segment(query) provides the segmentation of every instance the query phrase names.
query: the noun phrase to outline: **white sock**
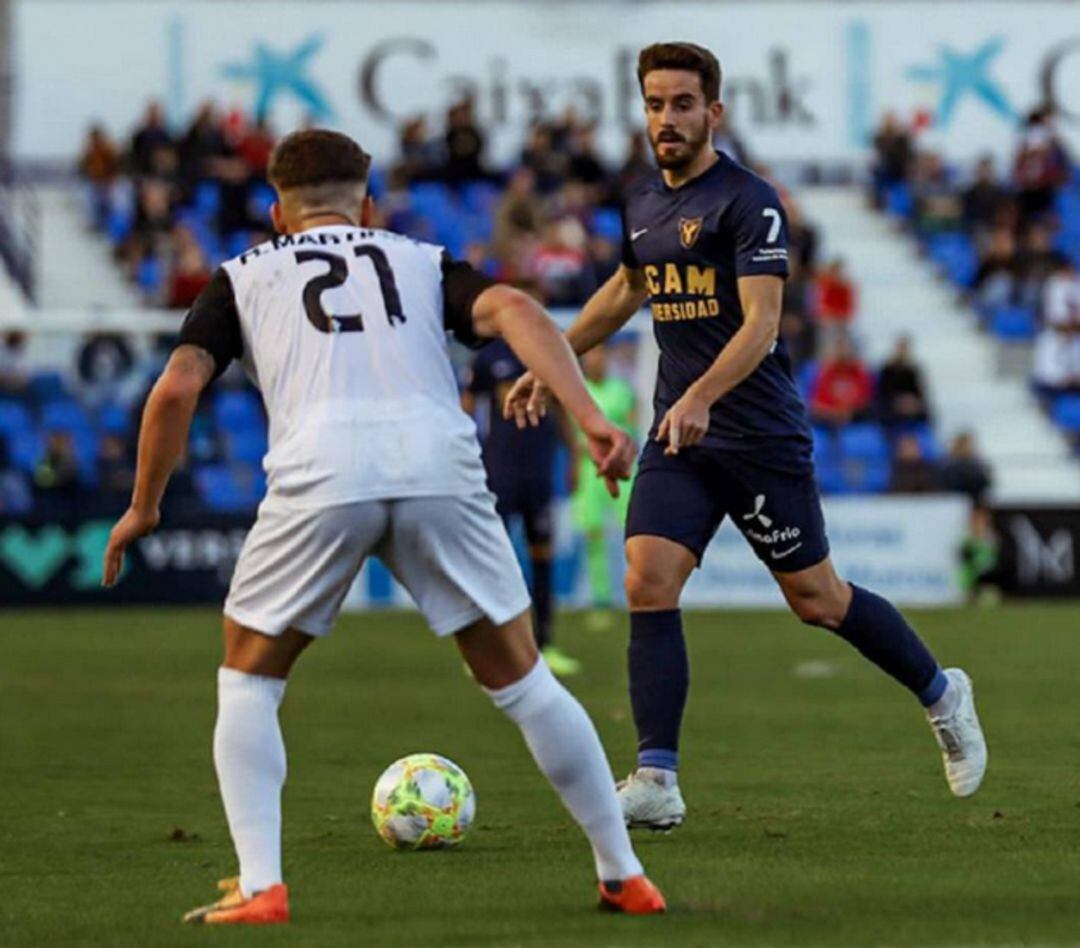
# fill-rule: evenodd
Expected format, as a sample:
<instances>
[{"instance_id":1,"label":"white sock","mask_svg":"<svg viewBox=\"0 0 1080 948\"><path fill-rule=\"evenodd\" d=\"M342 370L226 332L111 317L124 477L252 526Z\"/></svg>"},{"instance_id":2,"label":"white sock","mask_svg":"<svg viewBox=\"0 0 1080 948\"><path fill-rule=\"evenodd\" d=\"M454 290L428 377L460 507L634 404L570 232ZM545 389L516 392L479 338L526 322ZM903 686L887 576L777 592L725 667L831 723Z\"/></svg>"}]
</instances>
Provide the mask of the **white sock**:
<instances>
[{"instance_id":1,"label":"white sock","mask_svg":"<svg viewBox=\"0 0 1080 948\"><path fill-rule=\"evenodd\" d=\"M286 687L286 680L250 674L223 667L218 672L218 716L214 734L213 751L220 789L231 834L239 861L241 890L247 897L281 882L281 792L286 776L285 749L277 713Z\"/></svg>"},{"instance_id":2,"label":"white sock","mask_svg":"<svg viewBox=\"0 0 1080 948\"><path fill-rule=\"evenodd\" d=\"M615 790L613 777L597 733L584 708L554 677L542 658L531 671L520 680L504 688L488 692L496 706L505 712L519 727L538 766L555 788L569 811L585 832L592 846L599 879L606 881L621 880L642 873L642 867L633 850Z\"/></svg>"}]
</instances>

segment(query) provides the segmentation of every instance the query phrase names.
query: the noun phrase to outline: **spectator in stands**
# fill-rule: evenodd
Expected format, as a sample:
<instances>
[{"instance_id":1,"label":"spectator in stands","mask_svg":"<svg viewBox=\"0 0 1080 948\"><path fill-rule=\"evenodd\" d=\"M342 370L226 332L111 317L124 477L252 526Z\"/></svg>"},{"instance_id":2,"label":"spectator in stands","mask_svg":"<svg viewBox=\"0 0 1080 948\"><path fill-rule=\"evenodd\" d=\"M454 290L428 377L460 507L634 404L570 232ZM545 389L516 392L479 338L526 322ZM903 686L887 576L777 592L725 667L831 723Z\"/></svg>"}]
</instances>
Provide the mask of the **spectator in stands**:
<instances>
[{"instance_id":1,"label":"spectator in stands","mask_svg":"<svg viewBox=\"0 0 1080 948\"><path fill-rule=\"evenodd\" d=\"M1017 246L1013 231L1009 226L998 225L990 232L971 286L971 295L975 302L981 306L1003 305L1013 301L1016 289L1017 261Z\"/></svg>"},{"instance_id":2,"label":"spectator in stands","mask_svg":"<svg viewBox=\"0 0 1080 948\"><path fill-rule=\"evenodd\" d=\"M967 231L977 238L993 227L1003 206L1009 199L1009 193L998 177L992 155L984 155L978 161L972 182L964 191L962 200L964 225Z\"/></svg>"},{"instance_id":3,"label":"spectator in stands","mask_svg":"<svg viewBox=\"0 0 1080 948\"><path fill-rule=\"evenodd\" d=\"M0 517L7 518L29 513L33 505L33 497L27 478L21 471L10 467L8 445L4 438L0 436Z\"/></svg>"},{"instance_id":4,"label":"spectator in stands","mask_svg":"<svg viewBox=\"0 0 1080 948\"><path fill-rule=\"evenodd\" d=\"M190 230L179 225L173 232L173 243L172 264L169 276L165 304L169 309L185 309L190 307L198 295L209 282L211 275L211 269L204 250Z\"/></svg>"},{"instance_id":5,"label":"spectator in stands","mask_svg":"<svg viewBox=\"0 0 1080 948\"><path fill-rule=\"evenodd\" d=\"M219 203L217 217L217 231L224 240L234 235L265 227L268 222L256 219L251 212L250 174L244 161L238 156L219 157L215 162L219 192Z\"/></svg>"},{"instance_id":6,"label":"spectator in stands","mask_svg":"<svg viewBox=\"0 0 1080 948\"><path fill-rule=\"evenodd\" d=\"M784 310L796 314L810 322L815 318L816 293L813 292L815 284L812 275L808 273L797 256L792 256L789 261L789 276L783 288Z\"/></svg>"},{"instance_id":7,"label":"spectator in stands","mask_svg":"<svg viewBox=\"0 0 1080 948\"><path fill-rule=\"evenodd\" d=\"M144 118L134 133L130 144L130 157L133 170L137 176L151 174L153 169L153 155L160 149L172 150L175 141L165 125L162 108L158 102L153 101L148 104Z\"/></svg>"},{"instance_id":8,"label":"spectator in stands","mask_svg":"<svg viewBox=\"0 0 1080 948\"><path fill-rule=\"evenodd\" d=\"M622 194L635 181L655 168L646 136L641 130L633 130L628 139L626 156L616 175L615 189L617 194Z\"/></svg>"},{"instance_id":9,"label":"spectator in stands","mask_svg":"<svg viewBox=\"0 0 1080 948\"><path fill-rule=\"evenodd\" d=\"M804 365L815 358L817 347L817 330L814 322L795 310L785 308L780 321L779 334L784 343L792 363L793 368L797 371Z\"/></svg>"},{"instance_id":10,"label":"spectator in stands","mask_svg":"<svg viewBox=\"0 0 1080 948\"><path fill-rule=\"evenodd\" d=\"M1017 255L1015 263L1016 281L1015 300L1021 305L1037 311L1042 302L1044 287L1051 276L1068 262L1054 247L1054 230L1049 223L1036 222L1028 226L1021 250Z\"/></svg>"},{"instance_id":11,"label":"spectator in stands","mask_svg":"<svg viewBox=\"0 0 1080 948\"><path fill-rule=\"evenodd\" d=\"M1018 193L1022 218L1026 223L1041 219L1051 211L1057 190L1067 181L1069 172L1069 160L1064 147L1054 130L1050 108L1042 107L1034 110L1028 115L1014 161L1013 177Z\"/></svg>"},{"instance_id":12,"label":"spectator in stands","mask_svg":"<svg viewBox=\"0 0 1080 948\"><path fill-rule=\"evenodd\" d=\"M195 193L196 185L201 181L213 179L218 175L218 160L230 154L220 121L212 102L204 102L178 144L179 171L184 201L189 201Z\"/></svg>"},{"instance_id":13,"label":"spectator in stands","mask_svg":"<svg viewBox=\"0 0 1080 948\"><path fill-rule=\"evenodd\" d=\"M543 123L537 123L531 129L521 156L521 164L532 171L535 176L536 188L541 194L548 194L557 190L566 178L568 162L567 155L554 147L551 129Z\"/></svg>"},{"instance_id":14,"label":"spectator in stands","mask_svg":"<svg viewBox=\"0 0 1080 948\"><path fill-rule=\"evenodd\" d=\"M904 434L897 439L892 467L892 474L889 487L891 493L909 494L930 493L940 490L940 476L936 467L925 455L919 439L911 434Z\"/></svg>"},{"instance_id":15,"label":"spectator in stands","mask_svg":"<svg viewBox=\"0 0 1080 948\"><path fill-rule=\"evenodd\" d=\"M541 241L529 259L528 271L540 288L544 300L551 306L567 306L582 303L595 289L595 276L586 250L587 236L583 226L576 218L565 216L550 222L546 227Z\"/></svg>"},{"instance_id":16,"label":"spectator in stands","mask_svg":"<svg viewBox=\"0 0 1080 948\"><path fill-rule=\"evenodd\" d=\"M810 407L812 417L817 424L838 427L867 418L871 412L874 395L874 384L870 372L859 358L850 340L845 337L838 337L831 345L818 373L811 390Z\"/></svg>"},{"instance_id":17,"label":"spectator in stands","mask_svg":"<svg viewBox=\"0 0 1080 948\"><path fill-rule=\"evenodd\" d=\"M64 431L54 431L47 434L44 452L34 470L35 506L44 517L55 517L71 513L80 498L80 478L73 440L70 434Z\"/></svg>"},{"instance_id":18,"label":"spectator in stands","mask_svg":"<svg viewBox=\"0 0 1080 948\"><path fill-rule=\"evenodd\" d=\"M788 245L790 257L798 262L799 266L809 274L816 268L819 243L819 235L816 227L805 219L800 206L791 195L787 193L782 200L788 219Z\"/></svg>"},{"instance_id":19,"label":"spectator in stands","mask_svg":"<svg viewBox=\"0 0 1080 948\"><path fill-rule=\"evenodd\" d=\"M990 468L979 456L977 452L974 435L967 430L956 435L951 443L948 455L942 466L942 485L946 491L962 494L970 498L975 506L984 506L992 483Z\"/></svg>"},{"instance_id":20,"label":"spectator in stands","mask_svg":"<svg viewBox=\"0 0 1080 948\"><path fill-rule=\"evenodd\" d=\"M120 152L99 123L90 127L78 164L79 173L88 184L91 192L92 223L95 229L103 228L107 219L111 202L112 190L120 171Z\"/></svg>"},{"instance_id":21,"label":"spectator in stands","mask_svg":"<svg viewBox=\"0 0 1080 948\"><path fill-rule=\"evenodd\" d=\"M443 179L453 188L472 181L484 180L489 177L482 164L485 139L475 119L473 99L466 97L448 109L445 138L445 162L442 172Z\"/></svg>"},{"instance_id":22,"label":"spectator in stands","mask_svg":"<svg viewBox=\"0 0 1080 948\"><path fill-rule=\"evenodd\" d=\"M253 184L265 184L267 166L276 141L272 128L265 116L258 116L254 124L243 131L236 146L237 155L244 162L248 175L248 180Z\"/></svg>"},{"instance_id":23,"label":"spectator in stands","mask_svg":"<svg viewBox=\"0 0 1080 948\"><path fill-rule=\"evenodd\" d=\"M496 253L504 260L509 256L514 245L522 238L536 238L543 227L545 219L543 201L537 192L535 172L529 166L522 166L513 173L506 189L495 210L494 243Z\"/></svg>"},{"instance_id":24,"label":"spectator in stands","mask_svg":"<svg viewBox=\"0 0 1080 948\"><path fill-rule=\"evenodd\" d=\"M395 169L404 175L405 183L430 180L438 176L438 170L442 164L441 148L438 143L432 140L428 131L426 117L421 114L404 122L399 132L399 159Z\"/></svg>"},{"instance_id":25,"label":"spectator in stands","mask_svg":"<svg viewBox=\"0 0 1080 948\"><path fill-rule=\"evenodd\" d=\"M99 483L98 492L101 500L109 509L123 510L130 500L134 479L134 468L125 439L112 434L103 436L99 446L97 462Z\"/></svg>"},{"instance_id":26,"label":"spectator in stands","mask_svg":"<svg viewBox=\"0 0 1080 948\"><path fill-rule=\"evenodd\" d=\"M950 179L948 170L939 154L925 151L916 157L912 189L914 204L914 222L919 233L925 235L947 232L959 229L963 219L963 207L961 198Z\"/></svg>"},{"instance_id":27,"label":"spectator in stands","mask_svg":"<svg viewBox=\"0 0 1080 948\"><path fill-rule=\"evenodd\" d=\"M1046 282L1042 310L1042 326L1035 341L1033 375L1036 384L1047 396L1080 389L1080 278L1075 267L1069 261L1059 260L1057 269Z\"/></svg>"},{"instance_id":28,"label":"spectator in stands","mask_svg":"<svg viewBox=\"0 0 1080 948\"><path fill-rule=\"evenodd\" d=\"M28 383L25 354L26 346L26 335L18 331L7 331L0 338L0 396L19 397L26 393Z\"/></svg>"},{"instance_id":29,"label":"spectator in stands","mask_svg":"<svg viewBox=\"0 0 1080 948\"><path fill-rule=\"evenodd\" d=\"M911 136L908 130L900 121L894 112L886 112L873 141L875 160L872 172L873 178L875 203L880 206L882 195L887 187L907 181L909 174L914 152Z\"/></svg>"},{"instance_id":30,"label":"spectator in stands","mask_svg":"<svg viewBox=\"0 0 1080 948\"><path fill-rule=\"evenodd\" d=\"M567 177L571 182L579 182L587 187L590 198L594 204L605 201L608 194L608 177L607 172L597 152L595 138L595 125L579 125L572 130L570 135Z\"/></svg>"},{"instance_id":31,"label":"spectator in stands","mask_svg":"<svg viewBox=\"0 0 1080 948\"><path fill-rule=\"evenodd\" d=\"M897 340L892 356L882 367L878 380L878 394L879 412L882 423L887 427L892 428L916 424L926 424L929 420L929 411L921 370L914 362L911 355L911 340L909 336L902 336Z\"/></svg>"},{"instance_id":32,"label":"spectator in stands","mask_svg":"<svg viewBox=\"0 0 1080 948\"><path fill-rule=\"evenodd\" d=\"M174 224L173 194L169 185L157 179L148 178L141 181L138 186L135 217L131 231L121 253L127 265L130 277L134 278L138 263L150 257L162 258L167 251Z\"/></svg>"},{"instance_id":33,"label":"spectator in stands","mask_svg":"<svg viewBox=\"0 0 1080 948\"><path fill-rule=\"evenodd\" d=\"M845 271L845 265L842 258L836 258L822 270L815 281L816 299L815 311L824 342L828 344L835 336L846 334L855 315L857 303L857 292L854 284Z\"/></svg>"}]
</instances>

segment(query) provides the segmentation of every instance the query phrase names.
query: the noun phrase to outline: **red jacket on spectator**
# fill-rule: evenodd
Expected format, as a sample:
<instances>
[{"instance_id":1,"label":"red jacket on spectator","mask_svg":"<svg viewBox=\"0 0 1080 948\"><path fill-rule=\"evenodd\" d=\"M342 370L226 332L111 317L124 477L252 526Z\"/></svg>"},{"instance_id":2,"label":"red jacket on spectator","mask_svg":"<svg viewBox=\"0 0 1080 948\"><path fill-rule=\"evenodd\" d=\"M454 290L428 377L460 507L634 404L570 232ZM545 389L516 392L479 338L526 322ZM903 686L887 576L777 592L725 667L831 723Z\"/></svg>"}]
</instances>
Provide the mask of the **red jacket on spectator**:
<instances>
[{"instance_id":1,"label":"red jacket on spectator","mask_svg":"<svg viewBox=\"0 0 1080 948\"><path fill-rule=\"evenodd\" d=\"M838 357L824 362L813 385L810 397L812 412L822 420L840 423L845 423L869 408L874 397L874 382L871 373L853 354L841 353Z\"/></svg>"},{"instance_id":2,"label":"red jacket on spectator","mask_svg":"<svg viewBox=\"0 0 1080 948\"><path fill-rule=\"evenodd\" d=\"M817 280L817 313L820 320L826 323L849 323L855 315L857 299L856 289L844 272L842 261L835 261L821 273Z\"/></svg>"}]
</instances>

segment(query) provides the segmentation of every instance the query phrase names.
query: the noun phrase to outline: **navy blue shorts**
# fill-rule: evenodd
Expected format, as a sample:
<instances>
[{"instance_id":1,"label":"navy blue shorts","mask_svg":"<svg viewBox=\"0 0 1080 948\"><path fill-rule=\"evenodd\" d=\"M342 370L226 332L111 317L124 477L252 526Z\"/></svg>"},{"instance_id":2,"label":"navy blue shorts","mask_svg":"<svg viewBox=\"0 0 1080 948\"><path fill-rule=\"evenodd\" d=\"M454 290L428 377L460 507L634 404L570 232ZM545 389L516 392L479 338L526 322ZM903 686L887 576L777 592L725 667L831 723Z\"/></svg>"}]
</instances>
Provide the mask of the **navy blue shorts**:
<instances>
[{"instance_id":1,"label":"navy blue shorts","mask_svg":"<svg viewBox=\"0 0 1080 948\"><path fill-rule=\"evenodd\" d=\"M819 564L830 554L820 497L812 469L787 471L753 462L752 454L693 447L671 457L664 454L664 445L650 439L642 452L629 503L625 537L653 535L672 540L692 551L699 560L725 517L729 516L763 563L773 572L795 572Z\"/></svg>"},{"instance_id":2,"label":"navy blue shorts","mask_svg":"<svg viewBox=\"0 0 1080 948\"><path fill-rule=\"evenodd\" d=\"M503 477L492 477L490 472L488 478L489 487L496 496L496 511L508 525L510 520L516 516L521 516L527 544L531 546L542 546L552 543L552 488L551 479Z\"/></svg>"}]
</instances>

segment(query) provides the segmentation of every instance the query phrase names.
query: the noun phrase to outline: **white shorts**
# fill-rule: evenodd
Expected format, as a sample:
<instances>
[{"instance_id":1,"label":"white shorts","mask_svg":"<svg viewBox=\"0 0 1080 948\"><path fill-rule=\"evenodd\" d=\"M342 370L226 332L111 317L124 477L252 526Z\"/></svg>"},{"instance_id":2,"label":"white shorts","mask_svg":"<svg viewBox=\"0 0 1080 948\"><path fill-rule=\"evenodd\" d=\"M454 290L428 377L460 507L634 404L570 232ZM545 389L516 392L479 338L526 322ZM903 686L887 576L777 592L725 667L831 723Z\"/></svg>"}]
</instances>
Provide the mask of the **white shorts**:
<instances>
[{"instance_id":1,"label":"white shorts","mask_svg":"<svg viewBox=\"0 0 1080 948\"><path fill-rule=\"evenodd\" d=\"M377 556L412 596L435 634L453 634L483 617L501 625L530 608L530 597L504 525L496 512L493 496L486 492L468 496L443 496L360 502L318 509L288 510L264 502L241 550L224 607L225 615L249 629L275 636L291 627L318 637L329 633L349 589L369 554Z\"/></svg>"}]
</instances>

